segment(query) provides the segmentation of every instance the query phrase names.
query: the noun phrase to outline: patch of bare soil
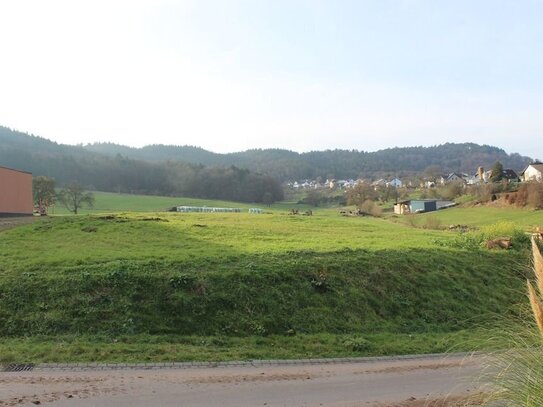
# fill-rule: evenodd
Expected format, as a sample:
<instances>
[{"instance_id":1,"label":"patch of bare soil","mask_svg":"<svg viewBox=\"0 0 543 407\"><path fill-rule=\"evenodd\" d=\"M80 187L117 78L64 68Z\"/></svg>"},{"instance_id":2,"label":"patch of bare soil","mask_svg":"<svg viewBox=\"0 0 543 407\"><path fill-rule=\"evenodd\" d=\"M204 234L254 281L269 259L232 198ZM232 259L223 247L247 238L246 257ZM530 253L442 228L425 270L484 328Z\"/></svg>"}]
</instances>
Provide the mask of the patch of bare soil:
<instances>
[{"instance_id":1,"label":"patch of bare soil","mask_svg":"<svg viewBox=\"0 0 543 407\"><path fill-rule=\"evenodd\" d=\"M394 366L374 369L370 369L359 371L353 372L356 374L381 373L397 373L408 372L418 370L425 370L423 369L434 370L448 368L459 367L466 364L460 362L451 362L447 363L423 364L416 365Z\"/></svg>"},{"instance_id":2,"label":"patch of bare soil","mask_svg":"<svg viewBox=\"0 0 543 407\"><path fill-rule=\"evenodd\" d=\"M0 377L0 386L11 390L0 399L0 407L10 407L24 405L39 405L53 402L64 399L83 399L103 395L127 394L129 387L122 377L117 380L111 380L107 377L75 376L43 376L31 375L15 376L8 375Z\"/></svg>"},{"instance_id":3,"label":"patch of bare soil","mask_svg":"<svg viewBox=\"0 0 543 407\"><path fill-rule=\"evenodd\" d=\"M261 382L283 381L302 380L309 380L326 376L325 374L320 374L306 372L296 373L266 373L262 372L258 374L230 375L225 375L217 376L219 375L206 376L184 380L183 383L194 384L228 383Z\"/></svg>"},{"instance_id":4,"label":"patch of bare soil","mask_svg":"<svg viewBox=\"0 0 543 407\"><path fill-rule=\"evenodd\" d=\"M10 376L6 376L4 377L0 377L0 384L27 384L48 385L52 384L75 383L87 383L102 382L106 380L105 378L101 377L79 377L75 376L47 377L23 376L24 377Z\"/></svg>"}]
</instances>

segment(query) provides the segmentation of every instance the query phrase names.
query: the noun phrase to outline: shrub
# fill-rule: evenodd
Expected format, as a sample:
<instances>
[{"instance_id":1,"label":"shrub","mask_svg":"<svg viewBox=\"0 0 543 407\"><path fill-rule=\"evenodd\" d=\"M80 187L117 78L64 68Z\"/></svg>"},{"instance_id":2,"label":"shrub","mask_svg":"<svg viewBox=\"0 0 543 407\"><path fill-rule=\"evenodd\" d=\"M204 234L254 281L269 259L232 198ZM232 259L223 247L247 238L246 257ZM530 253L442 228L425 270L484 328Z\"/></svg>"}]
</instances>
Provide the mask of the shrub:
<instances>
[{"instance_id":1,"label":"shrub","mask_svg":"<svg viewBox=\"0 0 543 407\"><path fill-rule=\"evenodd\" d=\"M423 228L428 229L438 230L441 229L441 220L440 220L434 216L427 216L424 223Z\"/></svg>"},{"instance_id":2,"label":"shrub","mask_svg":"<svg viewBox=\"0 0 543 407\"><path fill-rule=\"evenodd\" d=\"M509 194L506 194L505 198L510 205L514 205L517 201L517 195L519 194L513 193Z\"/></svg>"},{"instance_id":3,"label":"shrub","mask_svg":"<svg viewBox=\"0 0 543 407\"><path fill-rule=\"evenodd\" d=\"M476 197L478 201L483 202L487 202L491 201L493 195L500 191L500 184L478 184L468 188L468 193Z\"/></svg>"},{"instance_id":4,"label":"shrub","mask_svg":"<svg viewBox=\"0 0 543 407\"><path fill-rule=\"evenodd\" d=\"M543 184L538 182L529 182L521 185L518 191L517 196L516 203L518 207L522 207L529 206L535 208L543 208Z\"/></svg>"},{"instance_id":5,"label":"shrub","mask_svg":"<svg viewBox=\"0 0 543 407\"><path fill-rule=\"evenodd\" d=\"M453 200L458 197L462 195L464 191L464 185L458 182L453 182L440 189L439 193L442 198L448 200Z\"/></svg>"},{"instance_id":6,"label":"shrub","mask_svg":"<svg viewBox=\"0 0 543 407\"><path fill-rule=\"evenodd\" d=\"M376 217L380 217L382 214L382 208L375 204L376 203L370 200L366 200L361 204L359 208L362 213L370 215Z\"/></svg>"}]
</instances>

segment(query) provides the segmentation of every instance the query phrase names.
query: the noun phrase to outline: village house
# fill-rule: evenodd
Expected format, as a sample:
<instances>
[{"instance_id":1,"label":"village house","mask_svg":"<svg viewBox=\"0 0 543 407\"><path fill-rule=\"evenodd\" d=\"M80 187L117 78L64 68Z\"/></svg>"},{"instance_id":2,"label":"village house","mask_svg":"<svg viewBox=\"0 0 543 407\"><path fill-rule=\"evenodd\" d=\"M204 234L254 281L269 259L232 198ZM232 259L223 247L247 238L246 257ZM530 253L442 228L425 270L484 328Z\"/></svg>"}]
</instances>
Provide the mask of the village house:
<instances>
[{"instance_id":1,"label":"village house","mask_svg":"<svg viewBox=\"0 0 543 407\"><path fill-rule=\"evenodd\" d=\"M543 163L533 163L529 165L528 166L520 175L522 177L523 181L535 181L542 182L543 180Z\"/></svg>"},{"instance_id":2,"label":"village house","mask_svg":"<svg viewBox=\"0 0 543 407\"><path fill-rule=\"evenodd\" d=\"M510 169L504 169L502 172L502 178L510 182L520 182L520 180L521 180L519 176L514 170Z\"/></svg>"},{"instance_id":3,"label":"village house","mask_svg":"<svg viewBox=\"0 0 543 407\"><path fill-rule=\"evenodd\" d=\"M440 177L438 181L442 184L444 184L456 182L466 183L467 174L463 174L454 172L441 177Z\"/></svg>"},{"instance_id":4,"label":"village house","mask_svg":"<svg viewBox=\"0 0 543 407\"><path fill-rule=\"evenodd\" d=\"M467 185L474 185L478 184L483 181L478 173L475 174L466 176L465 179Z\"/></svg>"},{"instance_id":5,"label":"village house","mask_svg":"<svg viewBox=\"0 0 543 407\"><path fill-rule=\"evenodd\" d=\"M350 180L339 180L337 183L340 188L349 188L354 186L355 185L355 181L352 179L348 179Z\"/></svg>"},{"instance_id":6,"label":"village house","mask_svg":"<svg viewBox=\"0 0 543 407\"><path fill-rule=\"evenodd\" d=\"M395 187L397 188L401 188L403 185L402 181L400 179L396 178L395 178L390 181L388 181L386 185L389 186Z\"/></svg>"}]
</instances>

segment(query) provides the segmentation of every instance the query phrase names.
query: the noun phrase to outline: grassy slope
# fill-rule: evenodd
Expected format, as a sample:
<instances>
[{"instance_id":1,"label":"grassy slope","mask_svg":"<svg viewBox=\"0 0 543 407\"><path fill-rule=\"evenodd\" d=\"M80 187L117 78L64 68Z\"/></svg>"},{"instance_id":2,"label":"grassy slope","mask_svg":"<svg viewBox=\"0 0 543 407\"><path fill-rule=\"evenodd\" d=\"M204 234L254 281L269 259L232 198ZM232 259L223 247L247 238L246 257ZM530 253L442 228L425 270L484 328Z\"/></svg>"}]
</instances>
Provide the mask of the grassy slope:
<instances>
[{"instance_id":1,"label":"grassy slope","mask_svg":"<svg viewBox=\"0 0 543 407\"><path fill-rule=\"evenodd\" d=\"M481 315L504 314L520 299L526 262L524 254L450 249L434 243L454 238L453 233L413 229L378 219L340 217L335 210L317 210L314 217L288 216L284 210L292 205L285 204L264 215L234 214L121 214L110 220L97 215L50 218L0 234L0 360L174 360L273 357L306 357L438 351L480 334L471 330ZM96 197L102 208L126 207L129 199L137 210L154 209L171 198L120 197L114 193ZM208 206L229 206L233 204L210 202ZM449 334L462 329L458 337ZM22 342L20 336L31 336Z\"/></svg>"},{"instance_id":2,"label":"grassy slope","mask_svg":"<svg viewBox=\"0 0 543 407\"><path fill-rule=\"evenodd\" d=\"M420 224L424 224L425 218L432 217L440 220L444 226L459 224L478 227L495 223L498 221L509 221L528 231L533 231L536 226L543 226L543 211L523 209L512 207L504 207L479 206L475 207L460 207L442 210L435 212L414 215ZM401 222L408 223L405 217L396 218Z\"/></svg>"}]
</instances>

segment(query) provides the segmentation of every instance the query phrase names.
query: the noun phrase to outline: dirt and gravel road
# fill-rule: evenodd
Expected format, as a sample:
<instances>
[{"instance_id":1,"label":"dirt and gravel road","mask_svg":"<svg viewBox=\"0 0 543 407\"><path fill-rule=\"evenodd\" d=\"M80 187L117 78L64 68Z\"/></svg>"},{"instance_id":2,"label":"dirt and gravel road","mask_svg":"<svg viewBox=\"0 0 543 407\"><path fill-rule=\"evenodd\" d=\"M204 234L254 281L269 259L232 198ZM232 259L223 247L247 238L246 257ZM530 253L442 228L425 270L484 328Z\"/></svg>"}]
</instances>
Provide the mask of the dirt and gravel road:
<instances>
[{"instance_id":1,"label":"dirt and gravel road","mask_svg":"<svg viewBox=\"0 0 543 407\"><path fill-rule=\"evenodd\" d=\"M426 358L407 360L371 361L352 363L230 367L180 369L51 371L9 372L0 373L0 406L20 406L49 405L57 407L123 406L244 407L266 406L305 407L321 406L338 407L370 406L391 407L456 406L459 400L478 392L474 379L480 374L481 362L479 358L454 356L446 358Z\"/></svg>"}]
</instances>

